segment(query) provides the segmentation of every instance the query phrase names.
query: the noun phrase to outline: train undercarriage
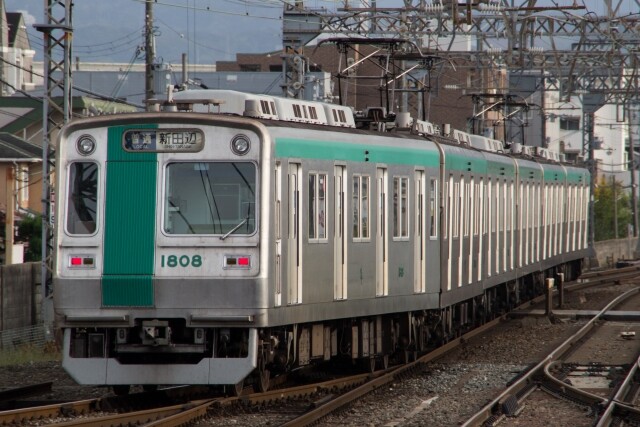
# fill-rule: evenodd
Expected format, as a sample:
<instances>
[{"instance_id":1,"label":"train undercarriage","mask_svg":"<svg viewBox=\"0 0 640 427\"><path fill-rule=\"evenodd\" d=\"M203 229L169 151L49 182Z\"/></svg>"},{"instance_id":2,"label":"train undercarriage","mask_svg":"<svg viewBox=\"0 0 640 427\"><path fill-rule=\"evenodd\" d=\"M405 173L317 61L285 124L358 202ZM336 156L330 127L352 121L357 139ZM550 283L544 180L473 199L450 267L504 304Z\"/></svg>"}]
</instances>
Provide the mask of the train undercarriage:
<instances>
[{"instance_id":1,"label":"train undercarriage","mask_svg":"<svg viewBox=\"0 0 640 427\"><path fill-rule=\"evenodd\" d=\"M188 366L194 366L189 383L213 383L203 375L207 370L198 370L202 365L214 360L243 365L244 372L254 371L245 378L243 373L239 381L231 386L232 392L239 393L243 386L252 383L255 389L266 392L272 378L302 367L330 362L348 365L357 365L369 373L396 363L406 363L431 350L435 349L529 300L545 292L545 279L562 274L567 281L576 279L581 271L581 261L576 261L541 272L537 272L486 290L483 294L438 310L426 310L280 326L256 330L252 328L199 328L187 327L183 319L143 319L133 328L72 328L69 334L67 351L72 360L116 359L121 369L137 370L139 366L170 365L189 370ZM117 394L128 393L129 384L112 384ZM146 389L155 387L154 378L151 374L142 385Z\"/></svg>"}]
</instances>

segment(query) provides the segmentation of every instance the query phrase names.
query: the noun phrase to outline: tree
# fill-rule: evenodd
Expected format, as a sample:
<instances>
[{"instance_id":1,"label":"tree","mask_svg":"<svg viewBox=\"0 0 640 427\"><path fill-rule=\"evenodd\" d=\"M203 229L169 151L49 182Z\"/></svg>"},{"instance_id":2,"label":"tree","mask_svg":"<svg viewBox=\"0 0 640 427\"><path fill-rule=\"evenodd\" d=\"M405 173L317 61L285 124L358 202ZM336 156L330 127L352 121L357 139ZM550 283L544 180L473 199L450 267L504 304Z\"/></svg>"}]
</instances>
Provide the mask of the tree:
<instances>
[{"instance_id":1,"label":"tree","mask_svg":"<svg viewBox=\"0 0 640 427\"><path fill-rule=\"evenodd\" d=\"M40 215L35 216L24 218L18 225L18 234L17 239L25 243L24 262L34 261L41 261L42 219Z\"/></svg>"},{"instance_id":2,"label":"tree","mask_svg":"<svg viewBox=\"0 0 640 427\"><path fill-rule=\"evenodd\" d=\"M630 196L621 183L612 178L609 182L603 177L596 187L594 194L595 206L594 204L595 241L605 240L626 237L628 233L628 227L633 224ZM615 229L617 224L617 234Z\"/></svg>"}]
</instances>

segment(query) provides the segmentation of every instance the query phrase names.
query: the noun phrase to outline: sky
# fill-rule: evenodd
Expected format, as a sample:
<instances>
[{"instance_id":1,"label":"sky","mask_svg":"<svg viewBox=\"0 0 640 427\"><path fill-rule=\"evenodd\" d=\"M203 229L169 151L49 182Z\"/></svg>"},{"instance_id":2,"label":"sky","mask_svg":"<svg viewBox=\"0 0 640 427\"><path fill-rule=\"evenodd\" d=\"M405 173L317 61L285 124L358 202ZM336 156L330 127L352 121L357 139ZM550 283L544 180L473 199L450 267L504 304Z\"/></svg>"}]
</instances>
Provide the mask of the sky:
<instances>
[{"instance_id":1,"label":"sky","mask_svg":"<svg viewBox=\"0 0 640 427\"><path fill-rule=\"evenodd\" d=\"M282 50L282 16L283 0L154 0L157 63L181 64L181 55L186 52L190 63L210 64L223 60L234 60L237 53L261 53ZM143 0L75 0L73 10L74 38L71 55L83 62L144 62L144 52L139 51L144 45L143 31L145 18L145 5ZM33 23L44 23L44 0L4 0L8 12L22 12L25 17L31 45L37 51L36 60L42 60L42 35L33 28ZM324 8L334 10L348 0L307 0L303 2L307 8ZM577 4L583 4L600 16L604 12L604 2L600 0L578 0ZM574 0L538 0L537 6L557 4L566 5L572 4ZM377 0L378 7L398 7L401 0ZM627 7L634 8L639 0L623 0L629 3ZM526 0L507 0L509 4L520 5ZM611 0L615 5L622 0Z\"/></svg>"},{"instance_id":2,"label":"sky","mask_svg":"<svg viewBox=\"0 0 640 427\"><path fill-rule=\"evenodd\" d=\"M282 3L277 0L262 1L258 0L159 0L153 5L156 31L156 51L159 62L180 63L182 53L187 53L191 62L209 64L219 60L234 60L236 53L255 53L281 49L282 43ZM74 29L72 55L84 62L129 62L137 57L136 62L144 62L144 53L138 51L144 44L145 3L140 0L74 0L72 21ZM5 0L7 12L23 12L32 47L37 51L37 59L41 61L42 35L33 28L33 23L44 23L44 0Z\"/></svg>"}]
</instances>

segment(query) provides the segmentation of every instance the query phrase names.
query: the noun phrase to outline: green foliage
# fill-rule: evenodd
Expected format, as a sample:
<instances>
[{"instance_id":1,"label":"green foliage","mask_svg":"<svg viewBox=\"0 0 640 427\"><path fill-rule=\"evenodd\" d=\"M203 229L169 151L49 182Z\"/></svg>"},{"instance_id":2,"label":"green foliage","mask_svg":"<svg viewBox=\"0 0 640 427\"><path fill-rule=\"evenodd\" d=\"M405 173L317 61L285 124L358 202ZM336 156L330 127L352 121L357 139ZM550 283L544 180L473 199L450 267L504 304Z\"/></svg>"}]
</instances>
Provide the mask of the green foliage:
<instances>
[{"instance_id":1,"label":"green foliage","mask_svg":"<svg viewBox=\"0 0 640 427\"><path fill-rule=\"evenodd\" d=\"M633 221L631 205L631 198L628 189L624 188L620 182L613 180L606 180L603 178L598 184L594 193L595 202L594 209L595 233L595 241L607 240L611 239L627 237L629 226L633 226ZM617 234L615 229L617 224Z\"/></svg>"},{"instance_id":2,"label":"green foliage","mask_svg":"<svg viewBox=\"0 0 640 427\"><path fill-rule=\"evenodd\" d=\"M16 241L21 241L25 243L24 262L36 261L40 261L42 248L41 249L42 233L42 217L39 215L35 215L37 216L24 218L18 225L18 235Z\"/></svg>"},{"instance_id":3,"label":"green foliage","mask_svg":"<svg viewBox=\"0 0 640 427\"><path fill-rule=\"evenodd\" d=\"M0 350L0 367L20 365L51 361L61 361L61 355L58 349L53 345L47 343L44 347L29 345L24 345L17 348Z\"/></svg>"}]
</instances>

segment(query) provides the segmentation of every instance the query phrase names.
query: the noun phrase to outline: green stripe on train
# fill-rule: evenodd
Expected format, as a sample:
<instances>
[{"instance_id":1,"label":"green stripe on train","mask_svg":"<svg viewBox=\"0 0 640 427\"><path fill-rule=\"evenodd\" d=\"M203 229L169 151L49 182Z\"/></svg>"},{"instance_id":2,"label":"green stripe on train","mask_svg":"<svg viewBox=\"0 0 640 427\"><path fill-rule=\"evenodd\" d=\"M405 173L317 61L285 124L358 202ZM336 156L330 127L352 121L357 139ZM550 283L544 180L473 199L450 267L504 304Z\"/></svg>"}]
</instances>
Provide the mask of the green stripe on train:
<instances>
[{"instance_id":1,"label":"green stripe on train","mask_svg":"<svg viewBox=\"0 0 640 427\"><path fill-rule=\"evenodd\" d=\"M276 157L293 157L324 160L331 160L365 162L397 164L419 165L427 167L439 167L439 153L434 150L422 150L414 148L390 147L375 145L356 144L345 142L312 140L292 138L277 138L275 147Z\"/></svg>"},{"instance_id":2,"label":"green stripe on train","mask_svg":"<svg viewBox=\"0 0 640 427\"><path fill-rule=\"evenodd\" d=\"M128 153L122 149L122 135L126 129L156 128L154 125L109 127L108 132L108 149L106 170L102 172L106 177L105 217L104 236L104 265L102 281L102 306L153 306L154 302L153 277L155 252L156 191L157 177L157 153Z\"/></svg>"}]
</instances>

